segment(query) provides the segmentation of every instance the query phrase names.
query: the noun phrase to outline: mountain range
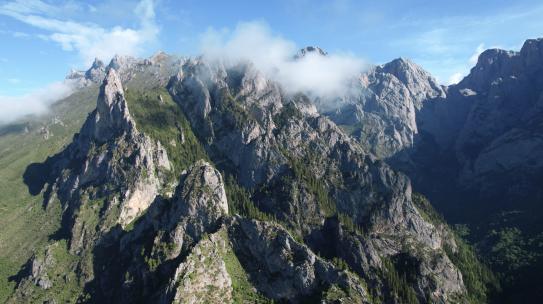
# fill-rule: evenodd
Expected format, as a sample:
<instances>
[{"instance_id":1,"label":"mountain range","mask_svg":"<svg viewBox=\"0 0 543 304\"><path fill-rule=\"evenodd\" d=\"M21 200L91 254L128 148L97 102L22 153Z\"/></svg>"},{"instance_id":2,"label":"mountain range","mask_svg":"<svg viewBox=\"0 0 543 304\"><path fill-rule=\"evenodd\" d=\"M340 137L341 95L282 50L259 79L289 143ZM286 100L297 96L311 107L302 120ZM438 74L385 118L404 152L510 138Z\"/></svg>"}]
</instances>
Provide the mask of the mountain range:
<instances>
[{"instance_id":1,"label":"mountain range","mask_svg":"<svg viewBox=\"0 0 543 304\"><path fill-rule=\"evenodd\" d=\"M62 302L131 303L479 303L535 302L541 295L539 291L543 234L540 182L543 176L543 137L540 133L543 110L543 39L527 40L519 52L491 49L482 53L469 75L457 84L442 87L430 74L408 59L401 58L366 70L350 80L347 90L336 96L315 96L307 92L290 92L249 62L227 65L201 57L182 58L160 52L147 59L117 56L107 65L97 59L88 71L71 71L66 80L76 87L72 95L55 103L47 115L26 118L0 128L0 225L6 227L0 238L0 298L10 303ZM301 60L308 55L329 56L319 47L306 47L291 60Z\"/></svg>"}]
</instances>

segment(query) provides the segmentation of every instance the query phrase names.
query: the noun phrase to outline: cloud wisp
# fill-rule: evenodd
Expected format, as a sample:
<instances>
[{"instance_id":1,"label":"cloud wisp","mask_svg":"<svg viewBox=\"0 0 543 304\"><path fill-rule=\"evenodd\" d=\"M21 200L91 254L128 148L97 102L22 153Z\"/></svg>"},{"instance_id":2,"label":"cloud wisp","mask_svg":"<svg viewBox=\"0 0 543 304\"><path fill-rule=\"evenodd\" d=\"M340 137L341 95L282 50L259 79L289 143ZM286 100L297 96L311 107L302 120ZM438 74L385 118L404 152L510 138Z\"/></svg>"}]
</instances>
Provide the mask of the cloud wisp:
<instances>
[{"instance_id":1,"label":"cloud wisp","mask_svg":"<svg viewBox=\"0 0 543 304\"><path fill-rule=\"evenodd\" d=\"M106 28L93 23L87 23L64 19L61 13L66 10L77 10L77 7L57 7L40 0L16 0L0 4L0 15L8 16L42 31L36 37L57 43L63 50L76 52L80 56L82 66L89 66L96 57L105 61L110 60L115 54L141 56L147 47L155 42L159 34L159 28L155 21L154 0L141 0L133 10L139 21L139 25L136 29L117 26ZM74 88L69 81L53 83L22 96L0 96L0 124L9 123L27 115L37 115L45 113L54 102L70 95ZM20 80L14 78L6 80L10 83L14 84ZM28 36L25 32L17 35L14 31L13 35ZM76 5L70 2L66 5Z\"/></svg>"},{"instance_id":2,"label":"cloud wisp","mask_svg":"<svg viewBox=\"0 0 543 304\"><path fill-rule=\"evenodd\" d=\"M200 48L203 55L208 59L220 61L228 65L234 65L241 62L250 62L268 77L278 82L289 92L306 92L322 97L334 96L343 93L350 80L362 72L365 66L362 60L351 55L345 54L333 54L322 56L316 53L309 53L300 59L293 59L298 47L293 42L273 33L266 24L259 22L240 23L233 31L210 29L202 35Z\"/></svg>"},{"instance_id":3,"label":"cloud wisp","mask_svg":"<svg viewBox=\"0 0 543 304\"><path fill-rule=\"evenodd\" d=\"M469 60L464 63L462 67L461 64L459 70L451 75L448 80L447 85L457 84L458 83L466 76L470 73L470 69L476 65L480 54L485 51L485 45L484 43L480 43L474 51L472 55L470 56ZM500 47L496 47L494 48L498 48Z\"/></svg>"},{"instance_id":4,"label":"cloud wisp","mask_svg":"<svg viewBox=\"0 0 543 304\"><path fill-rule=\"evenodd\" d=\"M116 54L137 56L142 54L146 46L155 42L159 34L159 28L155 21L154 0L141 0L135 8L133 13L139 18L139 28L128 28L117 26L110 28L105 28L93 23L85 23L62 19L60 14L61 10L40 0L24 1L17 0L0 5L0 14L11 17L45 32L37 37L57 43L66 51L77 51L84 65L89 65L96 56L103 60L108 60Z\"/></svg>"},{"instance_id":5,"label":"cloud wisp","mask_svg":"<svg viewBox=\"0 0 543 304\"><path fill-rule=\"evenodd\" d=\"M64 81L51 84L28 94L20 96L0 96L0 107L3 111L0 111L0 125L10 123L28 115L38 115L46 113L52 103L68 96L74 91L75 86L68 81Z\"/></svg>"}]
</instances>

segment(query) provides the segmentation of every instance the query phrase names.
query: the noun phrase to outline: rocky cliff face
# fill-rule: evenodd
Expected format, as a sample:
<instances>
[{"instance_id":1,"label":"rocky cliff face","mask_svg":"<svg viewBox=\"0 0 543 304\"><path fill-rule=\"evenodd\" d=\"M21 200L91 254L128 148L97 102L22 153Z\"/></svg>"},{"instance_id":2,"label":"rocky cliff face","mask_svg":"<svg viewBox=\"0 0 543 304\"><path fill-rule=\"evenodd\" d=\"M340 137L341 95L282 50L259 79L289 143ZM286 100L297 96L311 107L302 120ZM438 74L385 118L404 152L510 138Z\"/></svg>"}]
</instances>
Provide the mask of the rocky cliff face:
<instances>
[{"instance_id":1,"label":"rocky cliff face","mask_svg":"<svg viewBox=\"0 0 543 304\"><path fill-rule=\"evenodd\" d=\"M447 206L454 200L463 200L493 202L498 210L505 204L511 208L519 201L532 200L540 196L536 185L541 180L540 143L539 136L541 92L541 59L542 39L526 40L520 52L493 49L483 52L469 75L458 84L443 88L425 71L408 60L400 59L370 69L353 82L351 92L332 102L317 102L318 109L357 140L363 148L380 159L385 159L396 167L409 174L416 183L418 189L429 195L437 202L448 201Z\"/></svg>"},{"instance_id":2,"label":"rocky cliff face","mask_svg":"<svg viewBox=\"0 0 543 304\"><path fill-rule=\"evenodd\" d=\"M225 66L200 59L179 60L160 53L146 60L115 57L107 67L95 62L87 76L90 82L104 69L104 77L96 107L70 145L43 164L51 173L46 179L45 206L62 205L62 227L52 241L29 262L28 272L22 273L13 301L151 302L176 303L268 301L272 300L296 303L309 300L327 303L417 302L462 302L469 297L461 272L448 255L456 253L457 245L448 227L415 202L409 179L377 158L362 140L354 140L333 122L341 113L331 119L317 111L319 102L303 94L286 94L278 84L268 79L251 65ZM382 149L386 155L411 143L417 127L411 119L426 97L442 97L444 91L426 74L407 61L401 60L371 71L359 80L371 94L352 103L375 116L379 123L394 126L395 132L373 134L379 144L395 138L395 143ZM177 104L166 108L166 99L145 93L165 86ZM169 122L169 114L160 111L176 111L187 117L189 125L181 128L181 121ZM194 161L195 148L201 145L206 153ZM141 115L150 103L159 109L147 109L153 116ZM394 100L384 100L391 90L398 94ZM169 137L167 132L180 132L183 136ZM396 113L391 120L384 113ZM408 106L399 104L403 97ZM401 89L391 88L400 82ZM122 84L129 84L128 93Z\"/></svg>"},{"instance_id":3,"label":"rocky cliff face","mask_svg":"<svg viewBox=\"0 0 543 304\"><path fill-rule=\"evenodd\" d=\"M416 121L418 112L422 109L426 101L445 97L445 89L437 83L431 75L409 60L401 58L380 66L372 67L351 84L350 93L335 101L326 102L327 107L321 107L321 110L337 124L342 126L362 144L364 148L380 158L389 158L413 146L415 138L419 132ZM333 104L331 110L329 104Z\"/></svg>"},{"instance_id":4,"label":"rocky cliff face","mask_svg":"<svg viewBox=\"0 0 543 304\"><path fill-rule=\"evenodd\" d=\"M495 49L487 50L480 55L478 62L469 75L456 85L448 87L446 98L426 101L417 118L417 123L424 136L414 155L418 168L408 169L412 174L421 177L420 184L437 184L441 181L456 189L460 196L470 197L469 202L490 203L487 208L494 209L519 207L518 201L531 201L540 195L538 184L541 176L541 164L540 160L541 143L538 129L541 124L541 95L542 70L541 53L543 48L542 39L526 41L520 52L507 51ZM437 179L425 169L435 165L436 157L442 159L441 167L448 167L447 171L442 171L442 178Z\"/></svg>"},{"instance_id":5,"label":"rocky cliff face","mask_svg":"<svg viewBox=\"0 0 543 304\"><path fill-rule=\"evenodd\" d=\"M187 114L210 153L210 157L223 165L227 173L237 176L240 183L249 189L256 189L251 197L259 209L291 227L316 251L346 260L362 276L375 285L380 279L374 273L374 269L379 269L382 259L400 254L405 246L422 246L444 270L441 274L447 278L441 281L421 277L420 293L429 292L436 299L445 301L453 295L465 293L460 273L442 252L444 244L448 242L441 231L423 219L411 200L411 187L406 177L395 172L382 162L378 161L350 138L328 118L307 110L310 99L303 95L285 95L275 83L263 80L261 75L249 65L232 68L212 67L201 61L187 61L182 70L170 83L170 92ZM348 222L366 232L364 236L347 233L337 251L326 252L330 243L334 243ZM327 228L335 217L339 227L334 231ZM342 246L359 249L354 251L340 250ZM429 260L420 256L422 264ZM432 269L429 265L419 267Z\"/></svg>"},{"instance_id":6,"label":"rocky cliff face","mask_svg":"<svg viewBox=\"0 0 543 304\"><path fill-rule=\"evenodd\" d=\"M541 227L541 199L543 195L540 185L543 177L543 169L541 161L541 111L543 72L543 39L532 39L526 41L519 52L492 49L483 52L469 74L459 83L446 88L447 97L427 100L417 116L417 123L420 134L407 161L395 162L397 166L409 174L419 190L429 196L450 221L468 224L471 229L471 236L484 256L505 279L503 299L504 303L521 300L530 302L540 297L537 286L541 283L535 274L541 271L542 251L540 246L535 245L543 233ZM502 245L510 239L509 245Z\"/></svg>"},{"instance_id":7,"label":"rocky cliff face","mask_svg":"<svg viewBox=\"0 0 543 304\"><path fill-rule=\"evenodd\" d=\"M485 176L503 174L507 172L516 171L521 174L537 174L541 169L541 163L537 160L541 152L538 130L541 123L542 103L542 92L539 88L543 80L541 74L543 67L542 55L543 49L543 40L527 40L519 53L496 50L488 50L481 55L477 64L467 78L458 85L458 89L468 89L473 91L475 101L466 118L466 122L458 135L455 147L457 156L463 167L461 174L461 183L466 186L471 185L476 186L482 184L489 185L490 181ZM496 189L484 189L492 192Z\"/></svg>"},{"instance_id":8,"label":"rocky cliff face","mask_svg":"<svg viewBox=\"0 0 543 304\"><path fill-rule=\"evenodd\" d=\"M128 110L121 83L114 69L109 70L100 89L96 110L89 115L79 134L75 136L73 141L63 152L50 158L43 164L49 172L49 176L44 179L47 183L44 201L46 207L55 204L61 204L63 210L62 219L63 226L58 235L68 238L67 254L81 255L83 260L92 258L91 253L97 242L116 225L123 227L142 214L153 201L162 185L166 172L170 170L170 163L166 152L160 143L139 132ZM76 268L81 282L91 281L95 274L83 261ZM62 247L55 243L50 246Z\"/></svg>"}]
</instances>

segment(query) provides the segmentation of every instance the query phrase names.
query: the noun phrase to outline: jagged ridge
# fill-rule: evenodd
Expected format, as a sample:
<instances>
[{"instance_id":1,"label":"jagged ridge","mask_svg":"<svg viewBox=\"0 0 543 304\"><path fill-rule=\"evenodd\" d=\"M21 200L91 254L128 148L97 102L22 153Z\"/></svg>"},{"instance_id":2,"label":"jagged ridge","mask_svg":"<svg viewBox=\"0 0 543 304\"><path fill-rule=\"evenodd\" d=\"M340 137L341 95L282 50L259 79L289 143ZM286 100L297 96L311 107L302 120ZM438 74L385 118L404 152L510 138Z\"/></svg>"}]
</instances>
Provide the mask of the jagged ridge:
<instances>
[{"instance_id":1,"label":"jagged ridge","mask_svg":"<svg viewBox=\"0 0 543 304\"><path fill-rule=\"evenodd\" d=\"M227 69L197 60L178 61L181 67L168 82L169 91L190 121L192 127L209 154L209 159L248 190L248 202L278 224L265 223L228 215L228 206L239 202L226 201L222 174L207 162L197 162L181 173L171 166L164 144L183 146L184 142L161 143L138 130L136 122L130 113L121 81L138 84L144 75L157 75L155 85L165 85L164 76L149 71L168 73L153 62L117 58L109 64L95 112L91 113L80 133L66 150L46 162L53 172L49 178L47 205L58 202L64 206L63 225L70 255L75 262L68 267L77 274L79 287L86 292L76 295L80 300L118 302L140 299L169 301L182 300L201 289L187 290L177 288L197 271L189 256L207 257L201 250L212 247L213 255L224 255L231 248L248 274L248 279L263 297L280 300L297 301L306 296L327 297L326 290L341 290L342 297L368 302L376 297L395 302L403 294L394 289L384 266L391 259L406 257L416 260L414 281L405 284L407 292L421 301L431 300L444 302L467 296L461 274L444 252L445 244L455 251L455 244L446 227L426 219L413 203L409 180L380 161L348 136L330 120L314 111L313 101L303 95L285 95L277 84L266 79L249 65ZM33 294L46 300L55 295L34 290L33 284L46 277L47 270L39 270L21 281L15 299L27 299ZM215 287L223 290L226 300L237 295L225 266L217 259L212 266L225 279ZM171 180L170 171L177 172L177 190L170 195L163 191ZM335 259L337 264L345 263L353 272L342 270L325 259ZM189 283L202 286L210 277L201 274L199 281ZM53 291L59 282L53 280L42 288ZM49 264L36 257L32 261L47 268ZM268 271L261 273L253 271L265 266ZM161 56L160 62L174 62ZM63 246L56 241L51 246Z\"/></svg>"}]
</instances>

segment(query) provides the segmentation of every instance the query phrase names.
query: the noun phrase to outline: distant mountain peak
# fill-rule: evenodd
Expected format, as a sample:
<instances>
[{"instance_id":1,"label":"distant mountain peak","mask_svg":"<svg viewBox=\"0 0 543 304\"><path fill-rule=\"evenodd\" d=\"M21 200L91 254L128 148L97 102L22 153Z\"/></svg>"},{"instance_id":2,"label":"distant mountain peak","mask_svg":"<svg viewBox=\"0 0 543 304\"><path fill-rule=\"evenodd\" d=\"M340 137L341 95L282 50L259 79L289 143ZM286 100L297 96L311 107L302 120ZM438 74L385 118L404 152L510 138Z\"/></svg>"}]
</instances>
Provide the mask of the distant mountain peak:
<instances>
[{"instance_id":1,"label":"distant mountain peak","mask_svg":"<svg viewBox=\"0 0 543 304\"><path fill-rule=\"evenodd\" d=\"M304 57L308 55L309 54L315 54L323 56L327 56L329 54L328 53L319 47L315 46L307 46L299 50L295 56L295 59L299 59Z\"/></svg>"},{"instance_id":2,"label":"distant mountain peak","mask_svg":"<svg viewBox=\"0 0 543 304\"><path fill-rule=\"evenodd\" d=\"M435 79L431 75L431 74L412 61L406 58L400 57L380 66L376 68L377 72L380 72L392 75L395 77L407 87L411 93L419 98L425 98L439 96L444 96L444 91Z\"/></svg>"},{"instance_id":3,"label":"distant mountain peak","mask_svg":"<svg viewBox=\"0 0 543 304\"><path fill-rule=\"evenodd\" d=\"M390 73L396 75L401 73L412 72L426 74L430 74L421 67L409 59L404 57L400 57L382 65L381 67L384 72Z\"/></svg>"},{"instance_id":4,"label":"distant mountain peak","mask_svg":"<svg viewBox=\"0 0 543 304\"><path fill-rule=\"evenodd\" d=\"M539 38L537 39L530 39L526 40L521 49L520 53L524 61L524 65L529 68L541 65L543 61L543 38Z\"/></svg>"},{"instance_id":5,"label":"distant mountain peak","mask_svg":"<svg viewBox=\"0 0 543 304\"><path fill-rule=\"evenodd\" d=\"M105 74L105 65L102 61L97 58L96 57L92 65L85 73L85 78L90 80L95 83L99 83L104 78Z\"/></svg>"},{"instance_id":6,"label":"distant mountain peak","mask_svg":"<svg viewBox=\"0 0 543 304\"><path fill-rule=\"evenodd\" d=\"M388 65L397 64L402 64L407 65L414 64L411 60L405 57L400 57L395 59L394 59L388 63L387 63Z\"/></svg>"},{"instance_id":7,"label":"distant mountain peak","mask_svg":"<svg viewBox=\"0 0 543 304\"><path fill-rule=\"evenodd\" d=\"M536 39L529 39L525 41L521 49L521 52L528 52L531 50L536 50L540 51L543 50L543 38L538 38Z\"/></svg>"},{"instance_id":8,"label":"distant mountain peak","mask_svg":"<svg viewBox=\"0 0 543 304\"><path fill-rule=\"evenodd\" d=\"M101 59L95 58L92 65L91 64L91 69L101 68L105 66L103 62L103 61L99 60Z\"/></svg>"},{"instance_id":9,"label":"distant mountain peak","mask_svg":"<svg viewBox=\"0 0 543 304\"><path fill-rule=\"evenodd\" d=\"M491 49L488 49L484 51L479 55L477 63L475 68L479 68L486 67L493 64L505 61L514 56L518 54L517 52L513 51L507 51L502 49L495 48Z\"/></svg>"}]
</instances>

